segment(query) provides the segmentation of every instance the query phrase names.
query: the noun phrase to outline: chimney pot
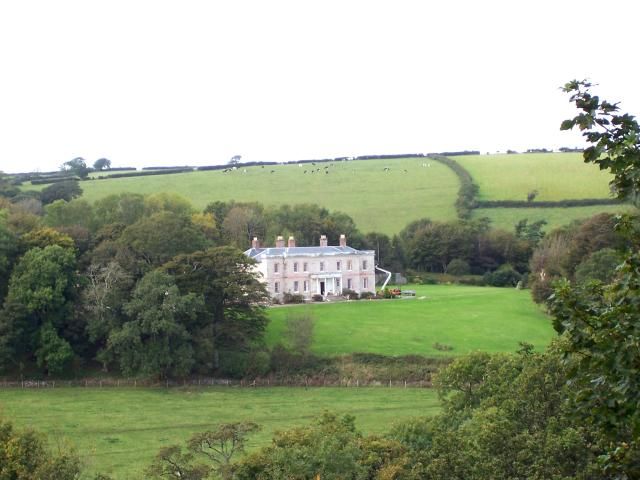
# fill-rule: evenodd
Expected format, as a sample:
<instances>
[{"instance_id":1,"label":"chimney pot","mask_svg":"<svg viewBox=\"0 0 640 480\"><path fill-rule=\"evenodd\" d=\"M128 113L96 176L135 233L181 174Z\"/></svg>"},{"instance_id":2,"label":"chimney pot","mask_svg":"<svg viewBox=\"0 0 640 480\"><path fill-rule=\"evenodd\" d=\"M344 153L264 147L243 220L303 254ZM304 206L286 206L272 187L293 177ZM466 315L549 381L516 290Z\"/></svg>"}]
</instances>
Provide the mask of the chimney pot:
<instances>
[{"instance_id":1,"label":"chimney pot","mask_svg":"<svg viewBox=\"0 0 640 480\"><path fill-rule=\"evenodd\" d=\"M327 238L326 235L321 235L320 240L320 247L324 247L328 246Z\"/></svg>"},{"instance_id":2,"label":"chimney pot","mask_svg":"<svg viewBox=\"0 0 640 480\"><path fill-rule=\"evenodd\" d=\"M346 238L345 234L341 234L340 237L340 246L342 247L346 247Z\"/></svg>"},{"instance_id":3,"label":"chimney pot","mask_svg":"<svg viewBox=\"0 0 640 480\"><path fill-rule=\"evenodd\" d=\"M258 249L259 247L259 242L257 237L253 237L252 244L252 248L254 249Z\"/></svg>"},{"instance_id":4,"label":"chimney pot","mask_svg":"<svg viewBox=\"0 0 640 480\"><path fill-rule=\"evenodd\" d=\"M276 248L284 248L284 241L283 236L277 236L275 244Z\"/></svg>"},{"instance_id":5,"label":"chimney pot","mask_svg":"<svg viewBox=\"0 0 640 480\"><path fill-rule=\"evenodd\" d=\"M288 247L290 248L295 247L295 240L293 236L289 236L288 243Z\"/></svg>"}]
</instances>

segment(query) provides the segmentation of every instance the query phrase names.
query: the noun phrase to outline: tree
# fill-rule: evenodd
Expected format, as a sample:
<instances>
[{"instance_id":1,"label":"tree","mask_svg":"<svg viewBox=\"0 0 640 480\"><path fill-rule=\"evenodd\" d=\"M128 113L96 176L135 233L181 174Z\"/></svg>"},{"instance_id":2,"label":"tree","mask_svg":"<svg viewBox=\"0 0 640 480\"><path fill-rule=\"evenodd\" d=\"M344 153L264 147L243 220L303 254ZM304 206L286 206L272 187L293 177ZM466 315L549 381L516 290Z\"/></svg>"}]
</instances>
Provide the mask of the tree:
<instances>
[{"instance_id":1,"label":"tree","mask_svg":"<svg viewBox=\"0 0 640 480\"><path fill-rule=\"evenodd\" d=\"M93 213L91 204L83 199L74 199L70 201L57 200L49 204L45 207L45 214L44 223L49 226L54 227L66 227L78 225L89 229L93 223Z\"/></svg>"},{"instance_id":2,"label":"tree","mask_svg":"<svg viewBox=\"0 0 640 480\"><path fill-rule=\"evenodd\" d=\"M238 250L231 247L217 247L188 254L179 255L164 265L163 269L175 277L178 286L182 292L190 292L202 295L204 300L204 315L201 321L201 330L196 336L199 343L197 347L198 363L205 367L220 368L221 351L247 351L254 343L262 341L267 322L263 306L269 297L264 284L257 278L253 268L254 262Z\"/></svg>"},{"instance_id":3,"label":"tree","mask_svg":"<svg viewBox=\"0 0 640 480\"><path fill-rule=\"evenodd\" d=\"M172 445L161 449L150 466L146 469L145 473L148 478L157 479L161 480L166 478L178 480L202 480L207 478L211 470L208 466L201 464L193 464L194 460L194 456L191 452L183 453L181 447L177 445Z\"/></svg>"},{"instance_id":4,"label":"tree","mask_svg":"<svg viewBox=\"0 0 640 480\"><path fill-rule=\"evenodd\" d=\"M299 314L288 314L286 318L285 330L283 336L285 341L288 346L295 354L302 355L309 355L311 352L311 346L313 342L314 335L315 319L313 315L309 311Z\"/></svg>"},{"instance_id":5,"label":"tree","mask_svg":"<svg viewBox=\"0 0 640 480\"><path fill-rule=\"evenodd\" d=\"M177 255L183 253L189 253L206 248L207 242L201 231L193 225L189 216L180 216L168 211L161 211L148 217L142 218L132 225L128 226L117 241L119 252L117 258L121 259L120 264L131 273L139 277L152 269L161 265Z\"/></svg>"},{"instance_id":6,"label":"tree","mask_svg":"<svg viewBox=\"0 0 640 480\"><path fill-rule=\"evenodd\" d=\"M82 190L77 180L69 180L67 181L57 182L50 185L43 189L41 193L41 199L43 204L48 204L58 200L70 201L73 199L82 195Z\"/></svg>"},{"instance_id":7,"label":"tree","mask_svg":"<svg viewBox=\"0 0 640 480\"><path fill-rule=\"evenodd\" d=\"M75 256L72 250L53 245L42 248L36 247L29 250L15 266L11 275L8 292L0 318L0 367L26 360L34 360L34 352L41 351L41 355L37 356L44 368L56 370L60 357L66 357L63 351L67 348L46 331L53 329L58 337L64 338L71 316L71 309L76 282L75 277ZM55 359L51 365L46 359Z\"/></svg>"},{"instance_id":8,"label":"tree","mask_svg":"<svg viewBox=\"0 0 640 480\"><path fill-rule=\"evenodd\" d=\"M124 305L124 311L128 317L121 327L112 329L108 334L107 348L111 350L125 375L141 375L147 377L165 378L169 376L180 376L189 374L194 363L193 335L194 325L203 305L202 297L193 293L181 294L171 276L159 271L152 271L140 280L133 292L131 300Z\"/></svg>"},{"instance_id":9,"label":"tree","mask_svg":"<svg viewBox=\"0 0 640 480\"><path fill-rule=\"evenodd\" d=\"M94 162L93 167L95 170L100 171L106 169L110 169L111 165L111 161L109 159L105 158L100 158Z\"/></svg>"},{"instance_id":10,"label":"tree","mask_svg":"<svg viewBox=\"0 0 640 480\"><path fill-rule=\"evenodd\" d=\"M214 469L222 480L230 480L233 478L232 459L245 451L245 447L248 436L256 432L260 429L259 425L252 422L237 422L235 423L227 423L219 425L215 430L211 430L196 434L191 437L188 442L188 447L191 452L204 456L215 465Z\"/></svg>"},{"instance_id":11,"label":"tree","mask_svg":"<svg viewBox=\"0 0 640 480\"><path fill-rule=\"evenodd\" d=\"M0 420L0 478L10 480L77 480L81 472L81 462L79 457L72 449L64 448L55 454L49 450L44 437L32 430L17 431L10 422Z\"/></svg>"},{"instance_id":12,"label":"tree","mask_svg":"<svg viewBox=\"0 0 640 480\"><path fill-rule=\"evenodd\" d=\"M82 179L86 178L89 172L89 168L87 167L86 162L83 157L77 157L69 161L62 163L61 170L65 172L69 172L77 176Z\"/></svg>"},{"instance_id":13,"label":"tree","mask_svg":"<svg viewBox=\"0 0 640 480\"><path fill-rule=\"evenodd\" d=\"M604 248L593 253L576 267L575 278L577 283L583 284L589 281L599 281L605 284L611 283L615 274L615 269L622 261L622 255L617 251L610 248Z\"/></svg>"},{"instance_id":14,"label":"tree","mask_svg":"<svg viewBox=\"0 0 640 480\"><path fill-rule=\"evenodd\" d=\"M241 155L235 155L228 161L228 165L234 165L234 166L239 164L241 160Z\"/></svg>"},{"instance_id":15,"label":"tree","mask_svg":"<svg viewBox=\"0 0 640 480\"><path fill-rule=\"evenodd\" d=\"M640 478L640 384L637 380L637 373L640 366L640 310L638 306L640 302L640 230L636 219L621 217L616 229L626 235L631 246L612 283L606 286L593 284L574 287L565 281L557 287L550 309L556 318L554 326L565 334L567 341L563 345L563 353L573 361L569 377L576 390L571 400L580 417L596 428L601 436L599 444L603 468L602 473L609 478ZM640 199L640 126L632 115L619 113L618 105L599 98L591 93L592 83L574 80L563 87L580 113L573 118L562 122L561 129L566 130L578 127L591 145L582 153L586 163L594 163L612 173L611 187L618 197L631 200L638 206Z\"/></svg>"}]
</instances>

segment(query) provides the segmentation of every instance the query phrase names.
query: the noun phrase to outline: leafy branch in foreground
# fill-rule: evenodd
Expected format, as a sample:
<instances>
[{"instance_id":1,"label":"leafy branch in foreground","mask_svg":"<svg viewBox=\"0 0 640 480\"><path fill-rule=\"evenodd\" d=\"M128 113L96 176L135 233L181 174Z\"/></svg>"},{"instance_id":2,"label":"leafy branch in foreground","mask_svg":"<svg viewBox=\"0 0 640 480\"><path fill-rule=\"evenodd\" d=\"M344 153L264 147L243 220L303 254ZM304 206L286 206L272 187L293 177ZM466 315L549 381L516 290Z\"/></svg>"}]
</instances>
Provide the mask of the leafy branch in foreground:
<instances>
[{"instance_id":1,"label":"leafy branch in foreground","mask_svg":"<svg viewBox=\"0 0 640 480\"><path fill-rule=\"evenodd\" d=\"M592 94L590 90L594 85L586 80L574 80L569 82L562 88L564 92L571 94L570 99L581 112L573 118L563 121L561 125L561 130L570 130L577 126L591 145L585 149L583 155L585 162L597 164L601 170L608 170L615 176L611 183L611 187L618 197L632 201L638 207L640 199L640 126L633 115L619 113L618 103L611 103Z\"/></svg>"}]
</instances>

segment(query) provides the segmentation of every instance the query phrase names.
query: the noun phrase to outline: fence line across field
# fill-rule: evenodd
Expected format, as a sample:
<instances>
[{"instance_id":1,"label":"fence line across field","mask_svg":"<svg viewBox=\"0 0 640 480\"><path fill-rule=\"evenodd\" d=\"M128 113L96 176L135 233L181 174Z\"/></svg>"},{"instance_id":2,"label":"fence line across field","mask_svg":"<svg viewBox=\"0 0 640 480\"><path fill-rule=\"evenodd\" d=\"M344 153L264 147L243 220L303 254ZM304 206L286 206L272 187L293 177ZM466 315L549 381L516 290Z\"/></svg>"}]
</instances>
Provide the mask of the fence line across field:
<instances>
[{"instance_id":1,"label":"fence line across field","mask_svg":"<svg viewBox=\"0 0 640 480\"><path fill-rule=\"evenodd\" d=\"M21 388L26 389L75 387L82 388L138 388L165 388L222 386L246 388L277 387L335 387L356 388L363 387L430 388L432 385L430 380L364 380L347 378L333 379L312 378L308 379L290 378L281 379L263 378L258 378L251 380L241 380L206 377L165 380L160 381L133 379L89 379L67 380L20 380L12 381L6 380L0 381L0 388Z\"/></svg>"}]
</instances>

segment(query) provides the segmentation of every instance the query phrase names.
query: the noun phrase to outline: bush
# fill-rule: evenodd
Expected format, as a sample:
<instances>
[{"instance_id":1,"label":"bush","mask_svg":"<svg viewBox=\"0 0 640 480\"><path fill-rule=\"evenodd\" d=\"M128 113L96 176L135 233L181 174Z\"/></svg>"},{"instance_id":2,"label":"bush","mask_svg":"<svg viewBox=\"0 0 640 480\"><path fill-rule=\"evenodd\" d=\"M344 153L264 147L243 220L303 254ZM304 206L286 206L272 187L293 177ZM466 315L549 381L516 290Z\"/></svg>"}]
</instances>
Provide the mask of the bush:
<instances>
[{"instance_id":1,"label":"bush","mask_svg":"<svg viewBox=\"0 0 640 480\"><path fill-rule=\"evenodd\" d=\"M352 290L348 289L343 289L342 294L342 295L346 297L350 300L357 300L360 298L359 297L358 293Z\"/></svg>"},{"instance_id":2,"label":"bush","mask_svg":"<svg viewBox=\"0 0 640 480\"><path fill-rule=\"evenodd\" d=\"M511 265L505 264L496 270L496 271L485 274L484 281L489 285L497 287L506 287L508 286L515 287L522 278L522 275L515 270Z\"/></svg>"},{"instance_id":3,"label":"bush","mask_svg":"<svg viewBox=\"0 0 640 480\"><path fill-rule=\"evenodd\" d=\"M457 258L450 261L447 267L447 273L453 275L459 276L460 275L468 275L470 272L470 267L468 262L462 259L457 259Z\"/></svg>"},{"instance_id":4,"label":"bush","mask_svg":"<svg viewBox=\"0 0 640 480\"><path fill-rule=\"evenodd\" d=\"M312 297L312 301L316 302L320 302L324 301L324 299L322 295L320 294L314 294Z\"/></svg>"},{"instance_id":5,"label":"bush","mask_svg":"<svg viewBox=\"0 0 640 480\"><path fill-rule=\"evenodd\" d=\"M360 293L360 299L365 300L371 299L376 297L374 296L376 296L374 292L366 291Z\"/></svg>"},{"instance_id":6,"label":"bush","mask_svg":"<svg viewBox=\"0 0 640 480\"><path fill-rule=\"evenodd\" d=\"M284 293L283 296L282 303L285 304L300 304L305 302L304 297L304 296L300 294Z\"/></svg>"}]
</instances>

